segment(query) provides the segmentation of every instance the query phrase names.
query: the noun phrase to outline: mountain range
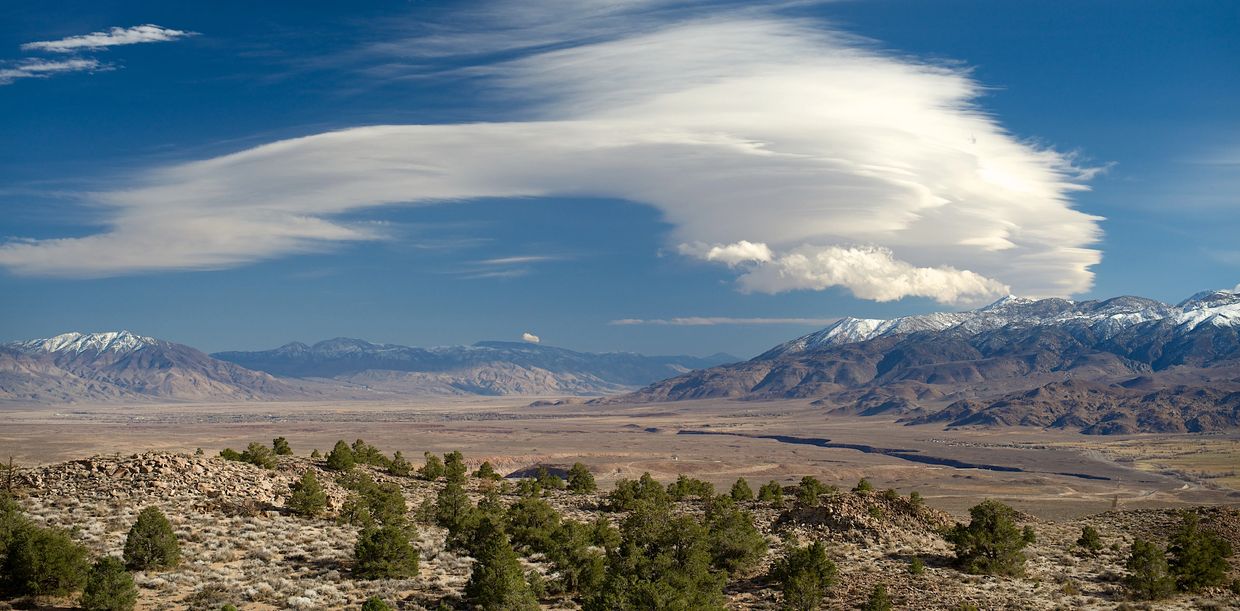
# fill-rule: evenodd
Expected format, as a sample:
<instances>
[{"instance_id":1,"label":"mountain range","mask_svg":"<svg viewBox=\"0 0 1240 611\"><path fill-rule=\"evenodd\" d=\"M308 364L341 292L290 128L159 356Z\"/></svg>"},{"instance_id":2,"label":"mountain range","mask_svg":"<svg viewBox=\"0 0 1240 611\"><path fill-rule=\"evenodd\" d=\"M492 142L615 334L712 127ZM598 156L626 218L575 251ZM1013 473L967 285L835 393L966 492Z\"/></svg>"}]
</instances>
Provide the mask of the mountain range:
<instances>
[{"instance_id":1,"label":"mountain range","mask_svg":"<svg viewBox=\"0 0 1240 611\"><path fill-rule=\"evenodd\" d=\"M593 354L527 343L484 342L470 346L416 348L339 338L310 345L295 342L269 351L208 354L184 345L123 331L100 333L68 333L49 338L0 344L0 401L21 404L162 400L193 401L209 400L362 399L414 395L590 395L623 392L678 373L738 360L730 355L650 357L632 353Z\"/></svg>"},{"instance_id":2,"label":"mountain range","mask_svg":"<svg viewBox=\"0 0 1240 611\"><path fill-rule=\"evenodd\" d=\"M596 402L651 402L709 398L760 399L811 398L829 413L895 416L910 424L941 423L950 426L1013 424L1075 429L1088 433L1116 433L1225 430L1240 427L1240 293L1236 289L1201 292L1175 305L1129 296L1097 301L1007 298L973 311L928 314L885 320L845 318L820 331L783 343L748 361L699 370L656 383L629 394Z\"/></svg>"}]
</instances>

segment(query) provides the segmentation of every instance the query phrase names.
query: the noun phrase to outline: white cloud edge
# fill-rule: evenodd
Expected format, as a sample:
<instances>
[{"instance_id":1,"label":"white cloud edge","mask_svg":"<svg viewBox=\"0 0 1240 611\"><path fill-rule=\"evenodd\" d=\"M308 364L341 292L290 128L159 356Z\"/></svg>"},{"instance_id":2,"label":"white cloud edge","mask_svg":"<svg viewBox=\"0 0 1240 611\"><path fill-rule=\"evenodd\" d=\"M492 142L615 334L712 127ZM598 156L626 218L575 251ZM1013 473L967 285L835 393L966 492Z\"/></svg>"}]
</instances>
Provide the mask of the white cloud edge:
<instances>
[{"instance_id":1,"label":"white cloud edge","mask_svg":"<svg viewBox=\"0 0 1240 611\"><path fill-rule=\"evenodd\" d=\"M28 52L34 51L56 53L72 53L85 50L102 50L116 46L173 41L198 34L196 32L167 28L153 24L144 24L130 27L113 27L105 31L99 31L52 40L27 42L21 45L22 50Z\"/></svg>"},{"instance_id":2,"label":"white cloud edge","mask_svg":"<svg viewBox=\"0 0 1240 611\"><path fill-rule=\"evenodd\" d=\"M538 344L541 342L541 338L537 335L534 334L527 331L528 332L523 332L521 337L523 341L527 343Z\"/></svg>"}]
</instances>

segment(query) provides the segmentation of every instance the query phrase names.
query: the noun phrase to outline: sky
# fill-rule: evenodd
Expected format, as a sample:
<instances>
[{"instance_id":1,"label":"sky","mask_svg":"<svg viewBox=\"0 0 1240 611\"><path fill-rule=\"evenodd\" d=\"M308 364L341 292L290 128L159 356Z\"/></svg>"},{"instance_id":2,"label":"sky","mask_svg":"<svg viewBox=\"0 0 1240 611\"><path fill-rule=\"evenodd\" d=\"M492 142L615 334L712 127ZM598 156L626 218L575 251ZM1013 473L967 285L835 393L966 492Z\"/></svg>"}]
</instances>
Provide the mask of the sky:
<instances>
[{"instance_id":1,"label":"sky","mask_svg":"<svg viewBox=\"0 0 1240 611\"><path fill-rule=\"evenodd\" d=\"M15 2L0 23L0 341L123 328L217 352L344 336L412 346L523 339L581 350L749 356L843 316L881 317L978 307L1006 295L1087 299L1133 294L1175 302L1201 289L1236 287L1240 274L1240 7L1235 2L1028 2L869 0L826 2L530 0L519 2Z\"/></svg>"}]
</instances>

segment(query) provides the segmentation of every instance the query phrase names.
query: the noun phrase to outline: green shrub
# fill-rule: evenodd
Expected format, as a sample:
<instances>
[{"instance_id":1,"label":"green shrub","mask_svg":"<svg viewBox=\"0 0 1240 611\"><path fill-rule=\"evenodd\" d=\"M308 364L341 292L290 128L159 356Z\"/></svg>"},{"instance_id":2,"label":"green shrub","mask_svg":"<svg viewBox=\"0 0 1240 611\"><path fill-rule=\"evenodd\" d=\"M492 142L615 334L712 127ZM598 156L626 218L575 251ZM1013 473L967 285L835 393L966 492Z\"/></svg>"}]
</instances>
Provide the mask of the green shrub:
<instances>
[{"instance_id":1,"label":"green shrub","mask_svg":"<svg viewBox=\"0 0 1240 611\"><path fill-rule=\"evenodd\" d=\"M880 583L875 586L871 591L864 605L861 607L862 611L891 611L892 605L885 585Z\"/></svg>"},{"instance_id":2,"label":"green shrub","mask_svg":"<svg viewBox=\"0 0 1240 611\"><path fill-rule=\"evenodd\" d=\"M1099 532L1096 528L1087 525L1082 528L1081 534L1075 543L1086 552L1092 555L1096 555L1102 550L1103 546Z\"/></svg>"},{"instance_id":3,"label":"green shrub","mask_svg":"<svg viewBox=\"0 0 1240 611\"><path fill-rule=\"evenodd\" d=\"M547 553L552 549L554 533L560 528L561 518L558 512L545 501L537 498L522 498L508 508L506 523L511 544L518 549L526 549L540 553Z\"/></svg>"},{"instance_id":4,"label":"green shrub","mask_svg":"<svg viewBox=\"0 0 1240 611\"><path fill-rule=\"evenodd\" d=\"M283 436L273 439L272 444L272 449L277 456L293 455L293 452L287 440Z\"/></svg>"},{"instance_id":5,"label":"green shrub","mask_svg":"<svg viewBox=\"0 0 1240 611\"><path fill-rule=\"evenodd\" d=\"M417 574L418 564L418 552L410 543L410 533L407 528L400 526L386 525L364 529L360 534L354 549L355 566L353 571L355 576L365 579L395 579L412 577Z\"/></svg>"},{"instance_id":6,"label":"green shrub","mask_svg":"<svg viewBox=\"0 0 1240 611\"><path fill-rule=\"evenodd\" d=\"M1015 512L1011 507L994 500L987 500L970 509L971 520L968 525L956 524L947 534L946 539L954 545L958 564L965 571L971 573L1013 576L1022 575L1024 571L1025 556L1022 550L1028 545L1027 534L1018 529L1014 520Z\"/></svg>"},{"instance_id":7,"label":"green shrub","mask_svg":"<svg viewBox=\"0 0 1240 611\"><path fill-rule=\"evenodd\" d=\"M136 522L129 531L124 548L123 557L127 566L134 570L143 570L169 568L177 565L180 558L179 544L168 520L157 507L151 506L141 511Z\"/></svg>"},{"instance_id":8,"label":"green shrub","mask_svg":"<svg viewBox=\"0 0 1240 611\"><path fill-rule=\"evenodd\" d=\"M699 499L706 500L714 496L714 485L707 482L680 474L675 482L668 485L667 490L668 495L672 500L681 501L691 497L698 497Z\"/></svg>"},{"instance_id":9,"label":"green shrub","mask_svg":"<svg viewBox=\"0 0 1240 611\"><path fill-rule=\"evenodd\" d=\"M298 482L294 483L291 488L291 493L286 503L289 510L299 515L307 517L313 517L322 513L326 506L327 496L312 470L307 470Z\"/></svg>"},{"instance_id":10,"label":"green shrub","mask_svg":"<svg viewBox=\"0 0 1240 611\"><path fill-rule=\"evenodd\" d=\"M277 463L275 455L271 449L264 445L257 442L251 442L245 451L241 453L241 460L265 469L274 469Z\"/></svg>"},{"instance_id":11,"label":"green shrub","mask_svg":"<svg viewBox=\"0 0 1240 611\"><path fill-rule=\"evenodd\" d=\"M464 462L462 453L458 451L454 451L444 455L444 476L447 481L461 483L465 483L468 470Z\"/></svg>"},{"instance_id":12,"label":"green shrub","mask_svg":"<svg viewBox=\"0 0 1240 611\"><path fill-rule=\"evenodd\" d=\"M606 568L605 550L615 547L619 540L619 533L607 523L605 519L600 519L589 525L569 520L562 521L552 534L550 548L546 553L547 559L551 562L558 579L552 586L559 592L578 592L585 598L596 592L604 577Z\"/></svg>"},{"instance_id":13,"label":"green shrub","mask_svg":"<svg viewBox=\"0 0 1240 611\"><path fill-rule=\"evenodd\" d=\"M727 578L724 572L712 569L709 541L705 527L690 515L674 515L667 505L640 501L622 523L619 544L609 549L607 556L607 569L597 590L582 599L584 611L656 609L722 609L725 601L722 591Z\"/></svg>"},{"instance_id":14,"label":"green shrub","mask_svg":"<svg viewBox=\"0 0 1240 611\"><path fill-rule=\"evenodd\" d=\"M919 511L924 505L924 500L921 494L917 491L912 491L909 495L909 502L912 507L915 511Z\"/></svg>"},{"instance_id":15,"label":"green shrub","mask_svg":"<svg viewBox=\"0 0 1240 611\"><path fill-rule=\"evenodd\" d=\"M730 490L730 496L734 501L743 502L752 501L755 496L748 482L743 478L739 478L732 486Z\"/></svg>"},{"instance_id":16,"label":"green shrub","mask_svg":"<svg viewBox=\"0 0 1240 611\"><path fill-rule=\"evenodd\" d=\"M568 488L571 492L579 494L584 494L593 492L597 490L597 485L594 477L590 470L581 462L575 462L570 469L568 473Z\"/></svg>"},{"instance_id":17,"label":"green shrub","mask_svg":"<svg viewBox=\"0 0 1240 611\"><path fill-rule=\"evenodd\" d=\"M387 467L388 474L399 477L407 477L413 472L413 466L403 455L401 451L396 451L393 456Z\"/></svg>"},{"instance_id":18,"label":"green shrub","mask_svg":"<svg viewBox=\"0 0 1240 611\"><path fill-rule=\"evenodd\" d=\"M615 487L612 492L608 494L607 507L612 511L632 511L640 502L660 506L668 505L670 501L666 489L647 473L643 473L642 477L637 480L622 479L616 482Z\"/></svg>"},{"instance_id":19,"label":"green shrub","mask_svg":"<svg viewBox=\"0 0 1240 611\"><path fill-rule=\"evenodd\" d=\"M758 494L758 501L765 502L777 506L782 506L783 502L783 487L777 482L773 480L760 487Z\"/></svg>"},{"instance_id":20,"label":"green shrub","mask_svg":"<svg viewBox=\"0 0 1240 611\"><path fill-rule=\"evenodd\" d=\"M353 454L354 462L358 464L364 464L382 468L387 468L390 461L374 446L367 443L362 439L358 438L352 445L350 449Z\"/></svg>"},{"instance_id":21,"label":"green shrub","mask_svg":"<svg viewBox=\"0 0 1240 611\"><path fill-rule=\"evenodd\" d=\"M883 499L889 502L893 503L897 501L901 498L899 494L894 488L889 488L884 490L882 494Z\"/></svg>"},{"instance_id":22,"label":"green shrub","mask_svg":"<svg viewBox=\"0 0 1240 611\"><path fill-rule=\"evenodd\" d=\"M392 608L387 603L377 596L372 596L362 606L362 611L392 611Z\"/></svg>"},{"instance_id":23,"label":"green shrub","mask_svg":"<svg viewBox=\"0 0 1240 611\"><path fill-rule=\"evenodd\" d=\"M472 532L478 518L468 497L460 483L450 482L437 493L435 505L435 522L448 531L448 542L451 547L459 547L468 545L472 538Z\"/></svg>"},{"instance_id":24,"label":"green shrub","mask_svg":"<svg viewBox=\"0 0 1240 611\"><path fill-rule=\"evenodd\" d=\"M776 561L772 568L771 576L779 586L783 596L784 608L797 611L812 611L818 609L837 576L837 567L828 557L823 542L816 541L806 547L786 547L783 557Z\"/></svg>"},{"instance_id":25,"label":"green shrub","mask_svg":"<svg viewBox=\"0 0 1240 611\"><path fill-rule=\"evenodd\" d=\"M1135 599L1156 600L1170 596L1175 591L1175 579L1170 575L1164 549L1156 544L1139 538L1134 540L1129 557L1125 564L1128 573L1123 582Z\"/></svg>"},{"instance_id":26,"label":"green shrub","mask_svg":"<svg viewBox=\"0 0 1240 611\"><path fill-rule=\"evenodd\" d=\"M339 483L355 493L346 502L341 511L341 520L365 528L377 525L405 526L406 521L407 507L404 496L398 485L391 483L377 484L369 475L363 474L347 475L341 478Z\"/></svg>"},{"instance_id":27,"label":"green shrub","mask_svg":"<svg viewBox=\"0 0 1240 611\"><path fill-rule=\"evenodd\" d=\"M238 611L236 607L234 605L230 604L225 604L221 607L220 611Z\"/></svg>"},{"instance_id":28,"label":"green shrub","mask_svg":"<svg viewBox=\"0 0 1240 611\"><path fill-rule=\"evenodd\" d=\"M539 466L536 471L535 480L539 488L543 490L563 490L566 486L564 480L557 475L552 474L545 466Z\"/></svg>"},{"instance_id":29,"label":"green shrub","mask_svg":"<svg viewBox=\"0 0 1240 611\"><path fill-rule=\"evenodd\" d=\"M528 584L517 555L499 522L488 516L483 518L478 525L474 567L464 590L465 596L476 608L492 611L534 611L539 609L539 604Z\"/></svg>"},{"instance_id":30,"label":"green shrub","mask_svg":"<svg viewBox=\"0 0 1240 611\"><path fill-rule=\"evenodd\" d=\"M812 507L817 506L819 497L827 491L827 487L814 477L806 475L802 478L796 492L798 502L808 507Z\"/></svg>"},{"instance_id":31,"label":"green shrub","mask_svg":"<svg viewBox=\"0 0 1240 611\"><path fill-rule=\"evenodd\" d=\"M502 476L497 472L489 461L484 461L474 473L473 477L484 480L495 481L502 479Z\"/></svg>"},{"instance_id":32,"label":"green shrub","mask_svg":"<svg viewBox=\"0 0 1240 611\"><path fill-rule=\"evenodd\" d=\"M72 540L67 532L59 529L31 526L17 529L8 545L1 576L7 574L8 587L17 595L67 595L83 587L89 566L86 549Z\"/></svg>"},{"instance_id":33,"label":"green shrub","mask_svg":"<svg viewBox=\"0 0 1240 611\"><path fill-rule=\"evenodd\" d=\"M318 449L314 449L310 455L310 459L317 460L322 459L322 454Z\"/></svg>"},{"instance_id":34,"label":"green shrub","mask_svg":"<svg viewBox=\"0 0 1240 611\"><path fill-rule=\"evenodd\" d=\"M441 459L436 455L430 452L424 452L425 465L419 469L418 473L421 478L430 481L434 481L444 476L445 467Z\"/></svg>"},{"instance_id":35,"label":"green shrub","mask_svg":"<svg viewBox=\"0 0 1240 611\"><path fill-rule=\"evenodd\" d=\"M912 575L922 575L925 571L925 563L920 557L914 557L911 561L909 567L909 573Z\"/></svg>"},{"instance_id":36,"label":"green shrub","mask_svg":"<svg viewBox=\"0 0 1240 611\"><path fill-rule=\"evenodd\" d=\"M87 611L128 611L134 608L138 596L138 592L131 574L126 570L122 561L114 557L108 556L96 561L89 572L81 599L81 607Z\"/></svg>"},{"instance_id":37,"label":"green shrub","mask_svg":"<svg viewBox=\"0 0 1240 611\"><path fill-rule=\"evenodd\" d=\"M338 440L331 451L328 455L326 461L326 466L330 469L337 471L348 471L353 469L356 461L351 448L342 440Z\"/></svg>"},{"instance_id":38,"label":"green shrub","mask_svg":"<svg viewBox=\"0 0 1240 611\"><path fill-rule=\"evenodd\" d=\"M1229 566L1227 559L1234 553L1231 544L1226 540L1215 534L1201 529L1198 516L1189 512L1183 512L1181 524L1171 538L1169 551L1171 556L1169 564L1169 569L1176 582L1178 589L1188 592L1194 592L1206 587L1226 585Z\"/></svg>"},{"instance_id":39,"label":"green shrub","mask_svg":"<svg viewBox=\"0 0 1240 611\"><path fill-rule=\"evenodd\" d=\"M705 521L712 566L734 575L745 572L754 566L766 555L768 547L766 540L754 525L752 514L739 508L730 497L721 496L709 501L706 511Z\"/></svg>"},{"instance_id":40,"label":"green shrub","mask_svg":"<svg viewBox=\"0 0 1240 611\"><path fill-rule=\"evenodd\" d=\"M220 451L219 456L226 460L233 461L243 461L242 454L237 452L231 448L226 448Z\"/></svg>"},{"instance_id":41,"label":"green shrub","mask_svg":"<svg viewBox=\"0 0 1240 611\"><path fill-rule=\"evenodd\" d=\"M871 492L874 490L873 485L865 477L861 478L851 491L853 492L863 494Z\"/></svg>"},{"instance_id":42,"label":"green shrub","mask_svg":"<svg viewBox=\"0 0 1240 611\"><path fill-rule=\"evenodd\" d=\"M0 563L5 558L9 546L18 534L25 529L33 527L29 520L21 511L17 503L8 494L0 493Z\"/></svg>"}]
</instances>

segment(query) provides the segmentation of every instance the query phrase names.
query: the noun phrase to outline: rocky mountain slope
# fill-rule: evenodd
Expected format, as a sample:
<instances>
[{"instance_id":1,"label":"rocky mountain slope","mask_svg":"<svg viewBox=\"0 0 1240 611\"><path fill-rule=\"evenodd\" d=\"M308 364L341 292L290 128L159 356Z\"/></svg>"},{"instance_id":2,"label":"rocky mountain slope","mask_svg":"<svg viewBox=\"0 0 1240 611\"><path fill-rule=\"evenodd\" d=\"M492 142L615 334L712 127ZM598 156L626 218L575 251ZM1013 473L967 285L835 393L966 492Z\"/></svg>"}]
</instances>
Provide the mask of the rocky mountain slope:
<instances>
[{"instance_id":1,"label":"rocky mountain slope","mask_svg":"<svg viewBox=\"0 0 1240 611\"><path fill-rule=\"evenodd\" d=\"M447 394L518 395L551 394L602 394L618 392L696 369L738 360L729 355L721 354L702 358L687 356L648 356L632 353L586 353L536 344L507 342L481 342L473 345L424 348L372 343L356 339L338 338L309 345L294 342L272 350L253 352L220 352L211 356L248 368L286 377L326 379L381 391Z\"/></svg>"},{"instance_id":2,"label":"rocky mountain slope","mask_svg":"<svg viewBox=\"0 0 1240 611\"><path fill-rule=\"evenodd\" d=\"M1009 297L976 311L922 315L889 320L844 319L821 331L784 343L749 361L696 371L652 385L616 400L638 402L727 397L745 399L810 398L840 413L904 415L909 423L944 422L953 426L1012 424L1082 429L1090 433L1215 430L1240 427L1240 296L1238 291L1210 291L1197 294L1175 306L1137 297L1120 297L1103 301L1032 300Z\"/></svg>"}]
</instances>

